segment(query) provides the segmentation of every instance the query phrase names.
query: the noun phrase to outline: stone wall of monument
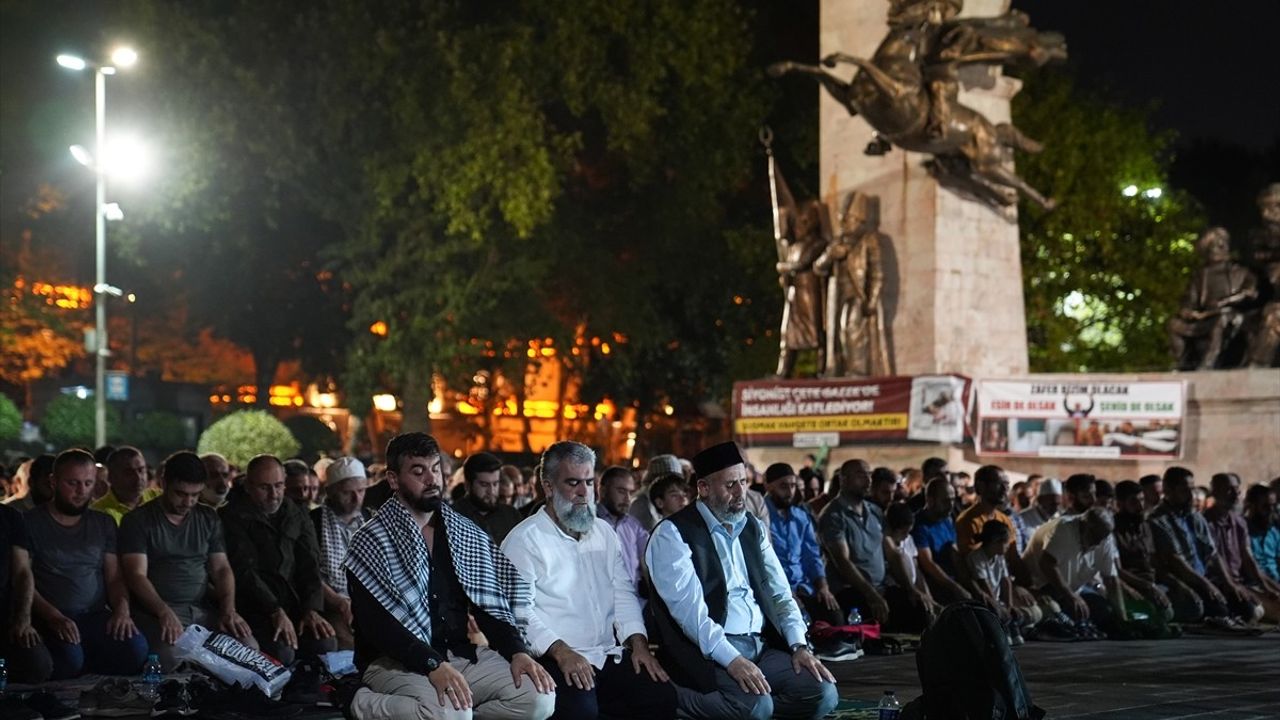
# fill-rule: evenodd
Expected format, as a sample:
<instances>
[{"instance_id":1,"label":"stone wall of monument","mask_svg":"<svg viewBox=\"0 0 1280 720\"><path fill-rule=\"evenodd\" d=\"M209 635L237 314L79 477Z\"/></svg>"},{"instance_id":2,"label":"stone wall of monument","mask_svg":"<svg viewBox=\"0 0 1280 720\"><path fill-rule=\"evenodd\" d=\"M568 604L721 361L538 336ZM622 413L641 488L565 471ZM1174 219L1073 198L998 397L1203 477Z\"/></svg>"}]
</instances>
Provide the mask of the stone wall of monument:
<instances>
[{"instance_id":1,"label":"stone wall of monument","mask_svg":"<svg viewBox=\"0 0 1280 720\"><path fill-rule=\"evenodd\" d=\"M829 207L835 208L845 193L856 190L879 196L881 205L880 229L890 240L882 250L885 274L883 297L892 360L897 373L907 375L955 372L973 376L1008 376L1026 374L1028 367L1018 228L1012 209L1006 215L940 187L924 166L929 156L894 148L879 157L863 153L874 132L862 118L852 116L824 91L814 90L819 94L820 188ZM885 35L888 2L850 2L846 0L821 0L820 55L839 51L870 58ZM1020 81L1000 75L995 67L994 87L962 89L960 101L997 123L1010 120L1010 100L1020 87ZM1008 9L1008 0L968 0L963 16L995 16ZM853 76L853 68L845 64L832 72L844 78Z\"/></svg>"},{"instance_id":2,"label":"stone wall of monument","mask_svg":"<svg viewBox=\"0 0 1280 720\"><path fill-rule=\"evenodd\" d=\"M847 459L861 457L873 464L895 468L916 467L928 456L946 457L953 468L972 469L992 461L1017 474L1035 473L1064 478L1071 474L1085 472L1116 481L1164 471L1169 465L1182 464L1196 473L1198 483L1207 486L1212 473L1228 470L1238 473L1247 484L1280 477L1280 369L1245 369L1207 372L1066 375L1062 374L1029 375L1031 379L1066 380L1073 382L1187 380L1186 441L1183 458L1178 461L1112 461L1017 458L985 458L975 455L971 447L916 444L849 446L831 449L828 467L834 469ZM748 458L761 471L771 462L789 462L798 468L811 449L775 448L754 448L747 451Z\"/></svg>"}]
</instances>

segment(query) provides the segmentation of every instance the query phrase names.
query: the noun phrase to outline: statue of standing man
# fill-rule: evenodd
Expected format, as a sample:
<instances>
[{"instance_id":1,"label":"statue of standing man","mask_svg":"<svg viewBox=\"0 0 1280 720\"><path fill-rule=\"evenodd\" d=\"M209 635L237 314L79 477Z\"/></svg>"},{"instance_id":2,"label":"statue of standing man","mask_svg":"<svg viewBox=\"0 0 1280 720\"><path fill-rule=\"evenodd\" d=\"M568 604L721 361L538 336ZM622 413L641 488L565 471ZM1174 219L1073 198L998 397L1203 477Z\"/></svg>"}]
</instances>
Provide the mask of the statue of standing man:
<instances>
[{"instance_id":1,"label":"statue of standing man","mask_svg":"<svg viewBox=\"0 0 1280 720\"><path fill-rule=\"evenodd\" d=\"M856 191L847 197L840 218L840 235L813 264L817 273L828 278L826 313L827 341L826 346L827 376L886 376L894 374L888 353L882 304L883 272L880 247L882 236L879 232L879 198Z\"/></svg>"},{"instance_id":2,"label":"statue of standing man","mask_svg":"<svg viewBox=\"0 0 1280 720\"><path fill-rule=\"evenodd\" d=\"M776 375L783 378L793 375L798 352L816 349L818 373L823 372L825 348L822 320L823 296L823 282L814 271L814 263L828 245L830 237L829 223L825 206L818 199L797 203L776 165L773 155L768 153L774 221L774 233L778 256L777 269L784 294L784 308L781 326L780 353ZM771 135L763 134L762 139L768 152Z\"/></svg>"}]
</instances>

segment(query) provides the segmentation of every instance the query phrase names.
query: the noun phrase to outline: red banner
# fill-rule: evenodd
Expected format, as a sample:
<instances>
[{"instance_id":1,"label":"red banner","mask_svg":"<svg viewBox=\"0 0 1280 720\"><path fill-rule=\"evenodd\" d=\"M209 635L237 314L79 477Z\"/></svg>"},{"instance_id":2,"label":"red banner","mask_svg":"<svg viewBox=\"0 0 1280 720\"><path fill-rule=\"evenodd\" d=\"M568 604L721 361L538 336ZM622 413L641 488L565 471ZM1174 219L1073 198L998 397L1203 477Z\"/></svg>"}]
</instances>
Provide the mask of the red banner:
<instances>
[{"instance_id":1,"label":"red banner","mask_svg":"<svg viewBox=\"0 0 1280 720\"><path fill-rule=\"evenodd\" d=\"M848 443L916 440L942 443L963 441L970 386L968 378L951 375L936 376L752 381L734 383L732 409L735 439L745 447L758 446L833 447Z\"/></svg>"}]
</instances>

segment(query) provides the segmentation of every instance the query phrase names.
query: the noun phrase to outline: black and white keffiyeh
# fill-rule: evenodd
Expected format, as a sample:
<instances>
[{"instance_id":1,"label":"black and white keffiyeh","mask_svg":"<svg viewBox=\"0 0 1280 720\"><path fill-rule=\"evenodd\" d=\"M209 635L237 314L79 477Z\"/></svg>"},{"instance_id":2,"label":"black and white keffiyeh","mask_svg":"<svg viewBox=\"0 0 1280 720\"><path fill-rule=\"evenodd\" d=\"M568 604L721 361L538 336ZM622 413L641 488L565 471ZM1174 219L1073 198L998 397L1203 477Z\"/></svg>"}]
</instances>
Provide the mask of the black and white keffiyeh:
<instances>
[{"instance_id":1,"label":"black and white keffiyeh","mask_svg":"<svg viewBox=\"0 0 1280 720\"><path fill-rule=\"evenodd\" d=\"M425 541L411 513L398 501L392 498L353 536L344 565L393 617L420 640L431 643L431 620L428 606L430 564ZM531 604L532 590L510 561L478 526L446 505L441 505L439 512L444 522L447 540L457 576L470 601L496 619L517 628L523 636Z\"/></svg>"},{"instance_id":2,"label":"black and white keffiyeh","mask_svg":"<svg viewBox=\"0 0 1280 720\"><path fill-rule=\"evenodd\" d=\"M343 522L328 505L322 505L319 511L320 516L319 525L320 529L319 540L322 576L327 584L337 593L345 597L349 597L346 575L343 570L342 563L348 552L349 541L354 532L351 525ZM363 521L365 516L361 513L358 523Z\"/></svg>"}]
</instances>

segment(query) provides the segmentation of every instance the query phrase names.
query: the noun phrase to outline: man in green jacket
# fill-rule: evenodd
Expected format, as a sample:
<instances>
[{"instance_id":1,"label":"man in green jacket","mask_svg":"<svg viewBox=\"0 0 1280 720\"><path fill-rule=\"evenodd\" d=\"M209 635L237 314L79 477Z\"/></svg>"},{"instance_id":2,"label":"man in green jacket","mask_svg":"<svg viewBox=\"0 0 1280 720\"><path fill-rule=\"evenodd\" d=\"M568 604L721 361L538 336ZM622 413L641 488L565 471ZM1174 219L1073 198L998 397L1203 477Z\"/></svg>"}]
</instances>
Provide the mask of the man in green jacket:
<instances>
[{"instance_id":1,"label":"man in green jacket","mask_svg":"<svg viewBox=\"0 0 1280 720\"><path fill-rule=\"evenodd\" d=\"M225 528L228 557L236 578L237 607L248 622L262 650L289 666L297 656L313 656L337 650L334 629L322 616L323 600L318 544L312 524L304 509L285 497L285 471L280 459L269 455L259 455L250 461L246 470L245 491L219 511Z\"/></svg>"}]
</instances>

